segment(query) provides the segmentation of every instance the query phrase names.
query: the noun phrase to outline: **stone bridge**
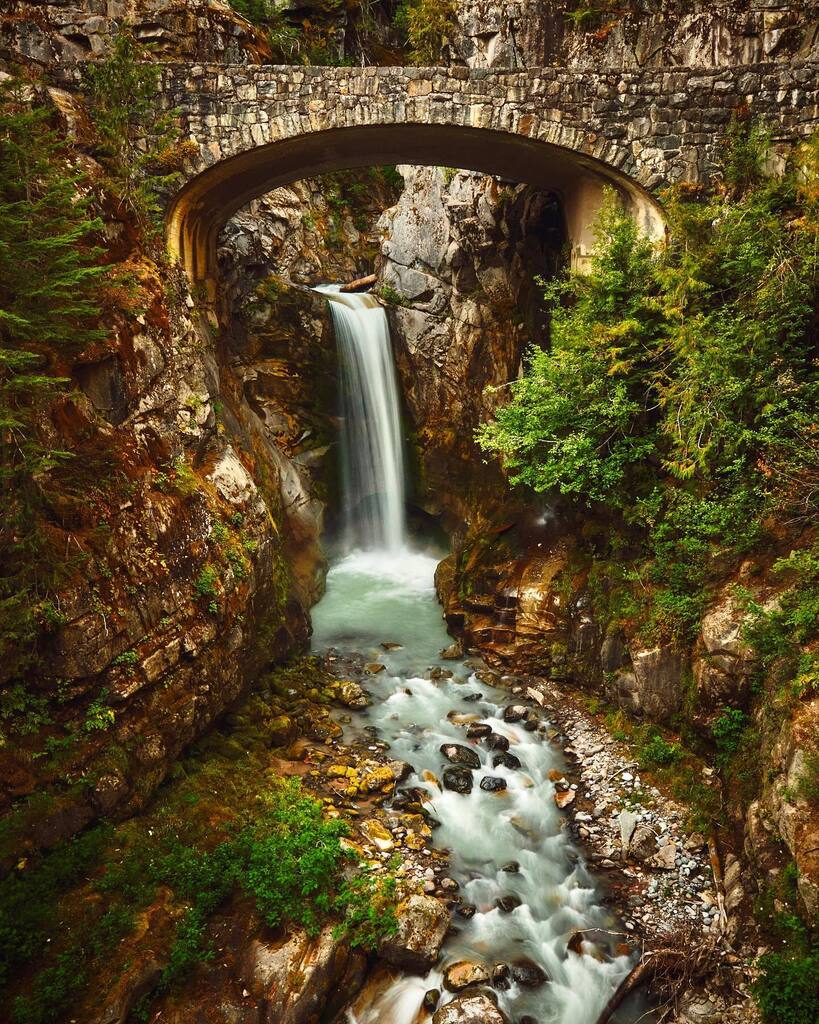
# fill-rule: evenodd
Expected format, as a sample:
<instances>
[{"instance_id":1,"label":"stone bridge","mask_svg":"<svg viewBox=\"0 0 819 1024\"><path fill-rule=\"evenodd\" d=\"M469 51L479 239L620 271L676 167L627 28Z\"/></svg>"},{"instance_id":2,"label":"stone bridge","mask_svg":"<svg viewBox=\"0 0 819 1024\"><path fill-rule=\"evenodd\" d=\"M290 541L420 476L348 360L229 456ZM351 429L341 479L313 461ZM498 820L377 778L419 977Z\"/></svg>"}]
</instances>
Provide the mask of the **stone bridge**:
<instances>
[{"instance_id":1,"label":"stone bridge","mask_svg":"<svg viewBox=\"0 0 819 1024\"><path fill-rule=\"evenodd\" d=\"M664 230L658 190L674 180L701 180L718 161L733 111L746 108L769 124L779 157L819 126L819 64L812 62L705 69L653 68L630 72L602 69L592 72L550 68L507 71L462 68L217 66L167 64L163 70L163 93L169 105L179 110L184 132L198 144L199 154L170 206L167 225L169 245L195 280L214 281L216 241L225 222L248 201L278 186L327 171L378 164L413 163L470 169L552 189L560 196L575 260L582 262L591 244L590 227L607 184L617 189L649 235L656 237Z\"/></svg>"}]
</instances>

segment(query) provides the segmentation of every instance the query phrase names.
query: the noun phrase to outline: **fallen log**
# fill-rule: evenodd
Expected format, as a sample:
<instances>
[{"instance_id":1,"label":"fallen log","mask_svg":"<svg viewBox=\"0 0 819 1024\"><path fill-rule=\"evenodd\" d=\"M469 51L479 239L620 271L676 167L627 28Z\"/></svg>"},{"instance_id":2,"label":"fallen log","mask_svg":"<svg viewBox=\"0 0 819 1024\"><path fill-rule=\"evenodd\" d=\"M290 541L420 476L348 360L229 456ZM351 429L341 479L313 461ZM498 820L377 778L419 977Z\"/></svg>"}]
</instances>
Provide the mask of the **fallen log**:
<instances>
[{"instance_id":1,"label":"fallen log","mask_svg":"<svg viewBox=\"0 0 819 1024\"><path fill-rule=\"evenodd\" d=\"M598 1017L595 1024L607 1024L622 1002L636 990L649 983L659 974L665 974L674 968L678 961L681 967L686 957L683 951L676 949L662 949L648 953L637 963L619 985Z\"/></svg>"},{"instance_id":2,"label":"fallen log","mask_svg":"<svg viewBox=\"0 0 819 1024\"><path fill-rule=\"evenodd\" d=\"M373 285L376 281L376 274L371 274L355 280L340 287L339 291L345 293L360 291Z\"/></svg>"}]
</instances>

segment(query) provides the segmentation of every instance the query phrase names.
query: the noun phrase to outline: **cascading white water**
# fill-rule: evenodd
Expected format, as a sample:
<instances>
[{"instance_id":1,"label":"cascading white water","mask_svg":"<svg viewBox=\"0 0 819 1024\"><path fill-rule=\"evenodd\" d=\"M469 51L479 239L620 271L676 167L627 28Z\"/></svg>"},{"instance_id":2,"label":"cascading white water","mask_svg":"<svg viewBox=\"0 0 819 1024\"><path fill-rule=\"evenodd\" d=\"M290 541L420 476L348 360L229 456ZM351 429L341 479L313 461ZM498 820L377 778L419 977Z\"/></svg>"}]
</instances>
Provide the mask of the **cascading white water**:
<instances>
[{"instance_id":1,"label":"cascading white water","mask_svg":"<svg viewBox=\"0 0 819 1024\"><path fill-rule=\"evenodd\" d=\"M405 544L404 474L398 391L386 315L379 303L368 293L340 293L334 285L318 288L328 298L336 335L341 377L344 529L348 548L397 551Z\"/></svg>"},{"instance_id":2,"label":"cascading white water","mask_svg":"<svg viewBox=\"0 0 819 1024\"><path fill-rule=\"evenodd\" d=\"M440 660L437 652L449 642L435 597L433 577L436 559L408 548L405 535L403 471L397 386L385 313L371 296L344 294L324 286L334 320L342 374L345 522L351 551L328 574L326 595L313 611L313 649L322 652L329 647L362 653L387 668L366 683L375 700L358 729L368 728L389 744L392 755L414 765L410 784L418 788L440 825L436 840L451 851L451 872L474 913L445 944L440 964L424 977L398 977L384 988L365 989L346 1014L350 1024L421 1024L431 1019L421 1008L425 990L441 987L444 967L463 958L486 964L529 962L549 980L532 988L516 980L496 993L501 1007L513 1019L544 1024L592 1024L630 962L610 946L602 934L615 923L600 904L599 893L561 824L549 770L560 766L559 754L546 741L501 717L507 694L479 682L469 664ZM454 741L471 746L481 763L469 795L451 792L438 782L446 765L440 745ZM466 738L463 723L474 718L485 722L517 758L517 768L497 763L489 747ZM450 668L453 678L429 679L429 666ZM489 776L507 788L487 792L478 783ZM586 935L590 941L569 946L572 937ZM401 647L384 651L382 641L396 641ZM500 897L512 898L510 906L498 907Z\"/></svg>"},{"instance_id":3,"label":"cascading white water","mask_svg":"<svg viewBox=\"0 0 819 1024\"><path fill-rule=\"evenodd\" d=\"M562 768L561 753L542 736L503 719L503 706L514 702L508 693L479 681L469 663L441 659L438 652L449 642L435 597L433 575L437 558L407 549L391 556L381 552L354 552L330 569L326 595L313 611L313 650L355 651L386 665L386 670L366 680L374 702L363 717L344 729L349 738L387 741L391 756L409 762L415 770L406 785L424 792L427 808L440 822L434 841L451 851L451 875L459 883L461 899L476 909L469 921L456 916L457 934L447 939L439 965L423 977L403 976L384 987L366 988L347 1013L348 1024L429 1024L431 1017L421 1009L425 991L441 988L445 966L463 959L477 961L490 969L497 963L535 962L549 980L535 989L515 982L496 996L511 1021L529 1020L541 1024L592 1024L631 964L606 934L620 930L613 916L602 906L600 892L567 833L554 801L555 787L549 772ZM480 760L469 795L452 792L439 783L447 763L440 746L454 742L471 747ZM521 763L517 768L494 763L496 755L483 741L466 738L466 722L481 720L509 743L509 750ZM479 782L488 777L502 778L507 787L499 792L484 791ZM520 904L508 913L497 906L500 897L513 897ZM453 678L429 679L431 665L450 670ZM641 1014L625 1007L620 1021L634 1020ZM384 650L382 641L398 642L400 648ZM454 998L444 990L442 1003ZM578 935L588 940L576 946Z\"/></svg>"}]
</instances>

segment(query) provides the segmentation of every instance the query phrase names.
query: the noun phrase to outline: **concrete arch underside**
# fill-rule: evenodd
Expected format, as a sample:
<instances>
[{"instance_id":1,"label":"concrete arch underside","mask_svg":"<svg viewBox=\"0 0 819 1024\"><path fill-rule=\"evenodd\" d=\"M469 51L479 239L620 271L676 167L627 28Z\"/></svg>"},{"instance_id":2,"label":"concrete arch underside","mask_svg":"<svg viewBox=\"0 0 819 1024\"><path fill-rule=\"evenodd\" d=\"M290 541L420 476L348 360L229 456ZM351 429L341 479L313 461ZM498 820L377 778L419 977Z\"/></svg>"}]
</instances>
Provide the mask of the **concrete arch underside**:
<instances>
[{"instance_id":1,"label":"concrete arch underside","mask_svg":"<svg viewBox=\"0 0 819 1024\"><path fill-rule=\"evenodd\" d=\"M168 216L168 239L171 252L180 259L194 281L213 277L217 237L228 219L251 200L275 188L309 176L342 169L389 164L411 164L456 167L550 189L560 196L575 260L581 263L593 244L591 227L607 186L615 189L649 236L658 238L664 229L660 206L644 188L611 166L570 149L509 132L452 125L403 123L338 128L308 133L263 145L220 161L190 180L176 196Z\"/></svg>"}]
</instances>

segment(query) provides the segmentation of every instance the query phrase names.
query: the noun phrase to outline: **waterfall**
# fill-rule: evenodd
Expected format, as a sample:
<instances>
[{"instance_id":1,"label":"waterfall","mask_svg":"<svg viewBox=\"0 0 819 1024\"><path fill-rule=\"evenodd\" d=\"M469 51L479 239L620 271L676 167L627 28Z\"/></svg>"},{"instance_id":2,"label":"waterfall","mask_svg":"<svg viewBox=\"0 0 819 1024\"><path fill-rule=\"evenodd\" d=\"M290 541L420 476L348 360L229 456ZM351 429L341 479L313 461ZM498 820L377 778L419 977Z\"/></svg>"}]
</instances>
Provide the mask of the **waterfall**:
<instances>
[{"instance_id":1,"label":"waterfall","mask_svg":"<svg viewBox=\"0 0 819 1024\"><path fill-rule=\"evenodd\" d=\"M339 354L342 417L343 510L345 538L350 548L397 551L405 544L404 472L397 383L386 314L378 302L367 293L340 293L333 285L319 288L329 301Z\"/></svg>"}]
</instances>

